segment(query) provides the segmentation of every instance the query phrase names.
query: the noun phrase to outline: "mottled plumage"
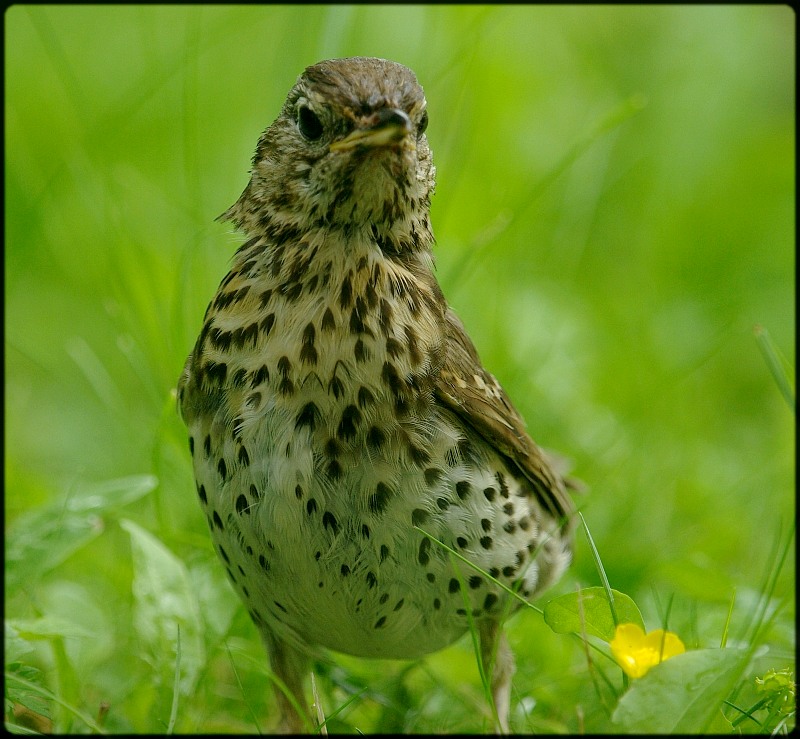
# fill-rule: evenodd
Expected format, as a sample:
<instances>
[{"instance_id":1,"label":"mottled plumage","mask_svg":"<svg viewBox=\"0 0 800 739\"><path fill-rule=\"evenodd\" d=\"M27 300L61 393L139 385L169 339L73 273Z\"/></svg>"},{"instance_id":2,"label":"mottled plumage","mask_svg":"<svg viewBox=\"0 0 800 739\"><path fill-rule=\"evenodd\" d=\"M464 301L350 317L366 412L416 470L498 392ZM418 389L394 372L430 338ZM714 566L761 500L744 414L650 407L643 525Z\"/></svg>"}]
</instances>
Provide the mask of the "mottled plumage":
<instances>
[{"instance_id":1,"label":"mottled plumage","mask_svg":"<svg viewBox=\"0 0 800 739\"><path fill-rule=\"evenodd\" d=\"M203 327L179 384L179 405L189 431L197 488L219 556L266 642L273 668L305 711L303 680L309 655L322 646L362 657L413 658L441 649L466 632L469 616L479 624L485 664L494 663L493 685L501 729L506 729L513 659L499 629L507 595L487 578L462 563L457 574L447 552L420 532L426 531L505 584L531 598L560 576L569 562L571 504L561 478L525 431L524 423L497 381L485 370L460 321L449 308L434 276L429 208L435 173L425 132L427 117L424 95L412 72L399 64L378 59L354 58L322 62L307 69L290 92L279 117L259 139L248 187L223 217L232 221L247 237L206 312ZM279 692L285 729L301 730L304 719Z\"/></svg>"}]
</instances>

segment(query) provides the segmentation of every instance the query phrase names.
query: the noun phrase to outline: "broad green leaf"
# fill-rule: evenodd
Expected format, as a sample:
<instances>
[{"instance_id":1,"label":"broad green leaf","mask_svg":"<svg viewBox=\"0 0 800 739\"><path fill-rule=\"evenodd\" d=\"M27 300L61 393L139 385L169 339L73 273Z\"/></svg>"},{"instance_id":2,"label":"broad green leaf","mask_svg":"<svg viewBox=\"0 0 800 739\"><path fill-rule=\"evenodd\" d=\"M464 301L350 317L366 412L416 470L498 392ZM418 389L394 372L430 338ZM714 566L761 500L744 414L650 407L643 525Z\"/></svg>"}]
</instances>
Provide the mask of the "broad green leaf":
<instances>
[{"instance_id":1,"label":"broad green leaf","mask_svg":"<svg viewBox=\"0 0 800 739\"><path fill-rule=\"evenodd\" d=\"M112 508L121 506L139 499L151 491L157 484L156 478L151 475L139 475L79 486L76 490L57 502L22 515L14 521L7 534L6 565L5 571L7 587L13 589L34 581L57 567L73 554L93 540L103 532L105 525L102 517Z\"/></svg>"},{"instance_id":2,"label":"broad green leaf","mask_svg":"<svg viewBox=\"0 0 800 739\"><path fill-rule=\"evenodd\" d=\"M747 650L733 649L710 649L687 652L676 656L654 667L643 677L633 682L630 688L620 700L611 719L624 731L630 733L660 733L693 734L705 732L717 718L723 701L729 694L748 662L750 656Z\"/></svg>"},{"instance_id":3,"label":"broad green leaf","mask_svg":"<svg viewBox=\"0 0 800 739\"><path fill-rule=\"evenodd\" d=\"M202 621L197 598L184 564L157 539L130 520L123 520L119 523L131 535L133 561L134 627L139 638L140 656L151 665L165 686L171 684L177 658L178 628L180 628L180 692L189 694L205 661Z\"/></svg>"},{"instance_id":4,"label":"broad green leaf","mask_svg":"<svg viewBox=\"0 0 800 739\"><path fill-rule=\"evenodd\" d=\"M592 587L557 597L547 603L544 608L544 620L555 633L583 633L592 634L609 643L614 636L616 628L604 587ZM634 601L629 596L612 589L615 609L620 623L635 623L644 630L644 623L640 612Z\"/></svg>"}]
</instances>

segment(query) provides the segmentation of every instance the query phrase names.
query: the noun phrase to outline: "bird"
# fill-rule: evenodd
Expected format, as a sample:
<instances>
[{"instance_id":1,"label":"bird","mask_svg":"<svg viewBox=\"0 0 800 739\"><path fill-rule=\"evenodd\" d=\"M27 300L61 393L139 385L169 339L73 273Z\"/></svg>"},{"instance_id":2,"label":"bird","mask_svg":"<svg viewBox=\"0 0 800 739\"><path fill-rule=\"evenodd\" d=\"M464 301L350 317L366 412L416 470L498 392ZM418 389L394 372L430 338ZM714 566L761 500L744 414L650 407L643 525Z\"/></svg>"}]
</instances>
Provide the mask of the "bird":
<instances>
[{"instance_id":1,"label":"bird","mask_svg":"<svg viewBox=\"0 0 800 739\"><path fill-rule=\"evenodd\" d=\"M490 680L496 730L508 732L514 658L503 630L504 618L519 605L508 591L530 600L559 579L570 564L575 507L558 466L530 437L521 416L497 380L485 368L460 319L450 307L435 276L430 208L436 173L426 133L428 114L425 94L413 71L399 63L379 58L351 57L321 61L306 68L289 92L279 115L258 139L248 182L239 199L219 217L243 234L243 242L204 315L201 330L178 383L178 407L188 431L197 494L218 556L263 640L275 678L281 730L298 733L313 728L304 689L313 658L330 650L364 658L416 659L445 648L473 628L480 638L480 660Z\"/></svg>"}]
</instances>

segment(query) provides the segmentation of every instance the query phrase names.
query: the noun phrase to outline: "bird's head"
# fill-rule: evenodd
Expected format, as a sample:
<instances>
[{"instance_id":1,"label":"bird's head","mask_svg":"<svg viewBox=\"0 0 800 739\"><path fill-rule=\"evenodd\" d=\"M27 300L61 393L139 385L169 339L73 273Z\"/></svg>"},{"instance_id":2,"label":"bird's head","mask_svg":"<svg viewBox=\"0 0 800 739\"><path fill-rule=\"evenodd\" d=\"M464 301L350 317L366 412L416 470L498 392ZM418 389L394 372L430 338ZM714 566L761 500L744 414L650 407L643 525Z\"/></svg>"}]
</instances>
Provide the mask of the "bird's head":
<instances>
[{"instance_id":1,"label":"bird's head","mask_svg":"<svg viewBox=\"0 0 800 739\"><path fill-rule=\"evenodd\" d=\"M424 93L413 72L401 64L381 59L359 57L324 61L307 68L291 90L279 116L261 136L253 160L250 182L238 202L222 216L233 221L250 235L258 235L262 229L290 228L340 230L346 233L370 231L390 249L401 251L415 246L408 241L431 240L428 214L435 173L425 131L428 118Z\"/></svg>"}]
</instances>

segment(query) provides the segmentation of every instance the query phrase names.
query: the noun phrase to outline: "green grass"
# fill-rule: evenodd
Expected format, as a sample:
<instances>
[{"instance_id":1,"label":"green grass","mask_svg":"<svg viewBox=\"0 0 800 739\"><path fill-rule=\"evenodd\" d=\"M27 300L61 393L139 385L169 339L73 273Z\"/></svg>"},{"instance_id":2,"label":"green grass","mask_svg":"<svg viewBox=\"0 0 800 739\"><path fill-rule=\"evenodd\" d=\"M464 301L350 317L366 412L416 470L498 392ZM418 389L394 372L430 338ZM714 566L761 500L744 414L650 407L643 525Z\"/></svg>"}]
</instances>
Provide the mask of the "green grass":
<instances>
[{"instance_id":1,"label":"green grass","mask_svg":"<svg viewBox=\"0 0 800 739\"><path fill-rule=\"evenodd\" d=\"M552 631L540 614L526 608L507 626L518 664L512 699L512 727L521 732L602 732L658 728L664 716L649 715L644 692L713 649L717 682L700 708L725 707L705 730L786 731L795 719L780 708L790 691L780 669L794 670L795 367L794 16L787 7L297 7L15 6L6 11L5 343L6 717L28 710L27 726L46 715L59 732L252 732L276 725L267 662L255 629L222 575L195 496L184 429L171 392L239 237L214 220L243 189L255 141L304 67L322 58L360 54L392 58L413 67L426 91L438 182L432 213L440 282L490 369L507 388L537 441L568 456L589 491L578 499L611 588L633 598L649 631L667 625L696 657L670 659L640 680L625 681L618 667L577 638ZM329 731L488 732L493 723L468 637L419 663L370 662L337 655L314 670ZM588 540L578 534L574 566L544 601L602 583ZM749 652L746 662L727 663L736 649Z\"/></svg>"}]
</instances>

